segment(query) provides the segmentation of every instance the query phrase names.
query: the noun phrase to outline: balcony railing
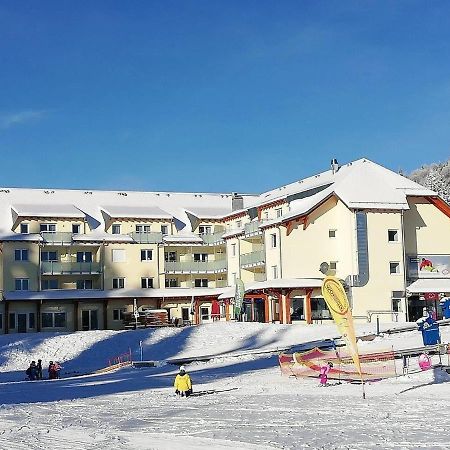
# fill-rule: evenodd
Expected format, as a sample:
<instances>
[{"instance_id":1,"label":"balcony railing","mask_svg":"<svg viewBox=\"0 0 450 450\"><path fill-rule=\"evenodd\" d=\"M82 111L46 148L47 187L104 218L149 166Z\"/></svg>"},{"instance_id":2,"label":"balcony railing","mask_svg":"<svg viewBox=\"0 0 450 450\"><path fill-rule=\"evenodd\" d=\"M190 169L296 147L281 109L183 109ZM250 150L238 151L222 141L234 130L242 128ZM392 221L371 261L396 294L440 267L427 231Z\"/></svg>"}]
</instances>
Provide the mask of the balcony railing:
<instances>
[{"instance_id":1,"label":"balcony railing","mask_svg":"<svg viewBox=\"0 0 450 450\"><path fill-rule=\"evenodd\" d=\"M175 261L177 262L167 261L165 263L165 272L213 272L225 271L227 267L227 263L225 259L210 261Z\"/></svg>"},{"instance_id":2,"label":"balcony railing","mask_svg":"<svg viewBox=\"0 0 450 450\"><path fill-rule=\"evenodd\" d=\"M259 227L261 224L261 222L259 221L254 221L244 225L244 234L247 235L259 234L263 232L259 229Z\"/></svg>"},{"instance_id":3,"label":"balcony railing","mask_svg":"<svg viewBox=\"0 0 450 450\"><path fill-rule=\"evenodd\" d=\"M162 243L163 241L162 237L163 237L162 233L160 232L134 232L130 234L134 241L141 244L155 244Z\"/></svg>"},{"instance_id":4,"label":"balcony railing","mask_svg":"<svg viewBox=\"0 0 450 450\"><path fill-rule=\"evenodd\" d=\"M223 236L225 232L223 231L224 232L219 232L211 234L200 234L200 236L205 244L209 244L224 243Z\"/></svg>"},{"instance_id":5,"label":"balcony railing","mask_svg":"<svg viewBox=\"0 0 450 450\"><path fill-rule=\"evenodd\" d=\"M102 270L100 262L64 262L42 261L41 264L41 274L46 274L55 275L59 274L63 275L68 274L99 274Z\"/></svg>"},{"instance_id":6,"label":"balcony railing","mask_svg":"<svg viewBox=\"0 0 450 450\"><path fill-rule=\"evenodd\" d=\"M251 265L256 264L260 264L265 262L265 254L264 250L261 250L257 251L241 255L241 266Z\"/></svg>"},{"instance_id":7,"label":"balcony railing","mask_svg":"<svg viewBox=\"0 0 450 450\"><path fill-rule=\"evenodd\" d=\"M68 245L72 244L72 239L73 233L69 232L41 232L41 236L42 236L45 244L54 245Z\"/></svg>"}]
</instances>

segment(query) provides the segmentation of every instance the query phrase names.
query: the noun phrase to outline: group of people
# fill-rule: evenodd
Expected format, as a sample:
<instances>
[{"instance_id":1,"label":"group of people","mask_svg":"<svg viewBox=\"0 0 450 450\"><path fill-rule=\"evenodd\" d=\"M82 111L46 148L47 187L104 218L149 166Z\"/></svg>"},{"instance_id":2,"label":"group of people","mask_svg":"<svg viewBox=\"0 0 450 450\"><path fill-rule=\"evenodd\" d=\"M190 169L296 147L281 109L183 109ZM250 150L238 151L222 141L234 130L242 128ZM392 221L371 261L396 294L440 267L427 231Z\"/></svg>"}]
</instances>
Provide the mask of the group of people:
<instances>
[{"instance_id":1,"label":"group of people","mask_svg":"<svg viewBox=\"0 0 450 450\"><path fill-rule=\"evenodd\" d=\"M42 360L40 358L37 363L33 360L30 365L26 371L27 378L31 381L39 380L43 380L43 375ZM54 361L56 362L50 361L47 371L48 371L48 379L59 379L60 377L61 367L58 361Z\"/></svg>"}]
</instances>

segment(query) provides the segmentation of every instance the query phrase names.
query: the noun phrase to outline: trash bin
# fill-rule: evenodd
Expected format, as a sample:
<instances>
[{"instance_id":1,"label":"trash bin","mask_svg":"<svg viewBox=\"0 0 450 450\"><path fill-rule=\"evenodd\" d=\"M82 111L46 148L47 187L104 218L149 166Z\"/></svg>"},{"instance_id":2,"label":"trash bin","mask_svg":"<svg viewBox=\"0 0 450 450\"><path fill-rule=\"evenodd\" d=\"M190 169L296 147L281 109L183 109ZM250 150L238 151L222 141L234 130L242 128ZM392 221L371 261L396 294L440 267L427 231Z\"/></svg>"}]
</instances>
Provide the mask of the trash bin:
<instances>
[{"instance_id":1,"label":"trash bin","mask_svg":"<svg viewBox=\"0 0 450 450\"><path fill-rule=\"evenodd\" d=\"M450 319L450 298L446 297L444 297L440 302L440 303L442 310L444 319Z\"/></svg>"},{"instance_id":2,"label":"trash bin","mask_svg":"<svg viewBox=\"0 0 450 450\"><path fill-rule=\"evenodd\" d=\"M418 320L418 325L419 329L422 333L423 342L424 346L431 345L435 345L441 342L440 339L439 324L434 320L430 317L429 317L420 322Z\"/></svg>"}]
</instances>

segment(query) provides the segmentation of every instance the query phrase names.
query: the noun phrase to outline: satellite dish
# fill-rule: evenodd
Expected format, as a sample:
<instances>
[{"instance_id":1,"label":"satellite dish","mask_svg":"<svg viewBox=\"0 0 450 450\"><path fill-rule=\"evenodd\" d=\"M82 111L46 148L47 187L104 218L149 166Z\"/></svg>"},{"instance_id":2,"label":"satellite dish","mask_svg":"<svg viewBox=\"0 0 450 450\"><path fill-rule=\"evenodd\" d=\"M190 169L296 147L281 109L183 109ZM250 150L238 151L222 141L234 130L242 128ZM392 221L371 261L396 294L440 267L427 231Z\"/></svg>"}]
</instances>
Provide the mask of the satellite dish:
<instances>
[{"instance_id":1,"label":"satellite dish","mask_svg":"<svg viewBox=\"0 0 450 450\"><path fill-rule=\"evenodd\" d=\"M322 262L320 265L320 266L319 270L324 274L326 274L328 272L329 268L329 264L326 262Z\"/></svg>"}]
</instances>

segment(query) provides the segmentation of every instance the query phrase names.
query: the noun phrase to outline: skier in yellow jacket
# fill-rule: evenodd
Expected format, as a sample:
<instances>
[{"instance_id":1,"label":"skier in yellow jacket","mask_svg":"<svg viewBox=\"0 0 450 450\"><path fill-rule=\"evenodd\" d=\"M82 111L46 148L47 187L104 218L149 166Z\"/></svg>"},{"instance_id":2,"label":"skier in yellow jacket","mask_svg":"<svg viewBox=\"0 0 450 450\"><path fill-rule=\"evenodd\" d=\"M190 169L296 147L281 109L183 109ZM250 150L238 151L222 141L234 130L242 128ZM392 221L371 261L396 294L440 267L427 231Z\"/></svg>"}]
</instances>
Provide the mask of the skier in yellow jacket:
<instances>
[{"instance_id":1,"label":"skier in yellow jacket","mask_svg":"<svg viewBox=\"0 0 450 450\"><path fill-rule=\"evenodd\" d=\"M182 397L186 396L187 397L192 394L192 382L190 376L186 372L184 366L180 366L179 372L175 379L174 385L176 394Z\"/></svg>"}]
</instances>

